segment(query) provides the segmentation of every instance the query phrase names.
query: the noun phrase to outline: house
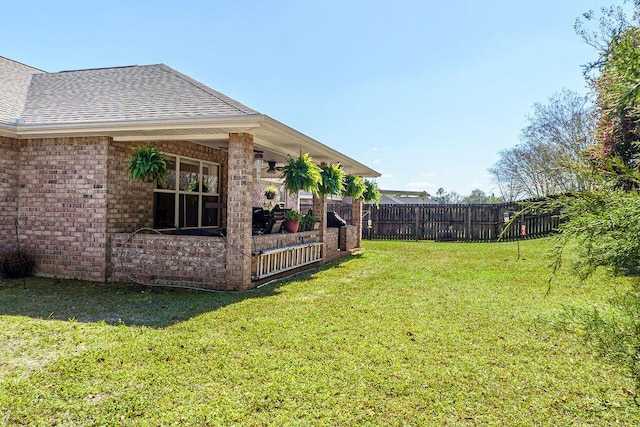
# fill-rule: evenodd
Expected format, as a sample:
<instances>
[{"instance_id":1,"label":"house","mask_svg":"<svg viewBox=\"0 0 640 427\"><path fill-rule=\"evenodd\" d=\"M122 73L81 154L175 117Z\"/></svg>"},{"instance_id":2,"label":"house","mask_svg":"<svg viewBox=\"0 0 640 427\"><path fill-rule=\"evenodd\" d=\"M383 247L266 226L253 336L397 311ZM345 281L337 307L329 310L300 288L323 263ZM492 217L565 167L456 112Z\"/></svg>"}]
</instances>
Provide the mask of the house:
<instances>
[{"instance_id":1,"label":"house","mask_svg":"<svg viewBox=\"0 0 640 427\"><path fill-rule=\"evenodd\" d=\"M379 173L337 151L272 118L250 108L165 65L130 66L49 73L0 56L0 251L14 250L18 244L36 259L36 275L102 281L132 280L168 284L185 283L213 289L241 290L250 288L271 275L327 261L360 247L359 220L343 230L326 228L326 199L314 198L314 212L323 219L319 230L302 233L252 236L252 207L264 205L263 189L272 183L266 167L280 164L288 157L307 151L317 162L340 162L349 174L374 177ZM148 144L158 147L170 160L174 184L160 188L157 184L131 182L126 163L133 147ZM172 235L174 228L218 231L214 236ZM206 179L209 185L191 189L183 188L182 180ZM297 207L297 197L289 195L284 202L287 207Z\"/></svg>"},{"instance_id":2,"label":"house","mask_svg":"<svg viewBox=\"0 0 640 427\"><path fill-rule=\"evenodd\" d=\"M417 191L393 190L381 190L381 197L378 204L385 205L423 205L434 204L436 203L426 191L419 192Z\"/></svg>"}]
</instances>

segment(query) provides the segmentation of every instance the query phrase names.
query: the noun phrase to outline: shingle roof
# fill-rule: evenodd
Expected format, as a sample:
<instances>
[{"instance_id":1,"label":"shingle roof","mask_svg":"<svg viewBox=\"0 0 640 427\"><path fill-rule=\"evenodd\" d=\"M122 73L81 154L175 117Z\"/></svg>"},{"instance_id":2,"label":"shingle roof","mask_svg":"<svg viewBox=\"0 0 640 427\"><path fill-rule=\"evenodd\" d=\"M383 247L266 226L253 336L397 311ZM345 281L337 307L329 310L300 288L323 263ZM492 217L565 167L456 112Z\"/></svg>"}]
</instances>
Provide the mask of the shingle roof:
<instances>
[{"instance_id":1,"label":"shingle roof","mask_svg":"<svg viewBox=\"0 0 640 427\"><path fill-rule=\"evenodd\" d=\"M0 56L0 123L8 124L12 119L16 119L20 117L23 110L29 86L31 79L34 74L43 73L43 71Z\"/></svg>"},{"instance_id":2,"label":"shingle roof","mask_svg":"<svg viewBox=\"0 0 640 427\"><path fill-rule=\"evenodd\" d=\"M148 139L152 136L177 140L192 140L224 143L222 135L232 132L251 130L256 146L276 160L289 155L295 155L303 149L317 158L340 162L350 173L365 176L379 176L379 173L323 144L222 94L199 82L163 64L92 69L49 73L0 57L0 135L23 138L56 137L88 133L110 136L123 140Z\"/></svg>"},{"instance_id":3,"label":"shingle roof","mask_svg":"<svg viewBox=\"0 0 640 427\"><path fill-rule=\"evenodd\" d=\"M174 119L206 117L223 117L260 114L250 108L163 64L95 69L38 74L33 76L27 95L25 105L21 115L26 124L45 124Z\"/></svg>"}]
</instances>

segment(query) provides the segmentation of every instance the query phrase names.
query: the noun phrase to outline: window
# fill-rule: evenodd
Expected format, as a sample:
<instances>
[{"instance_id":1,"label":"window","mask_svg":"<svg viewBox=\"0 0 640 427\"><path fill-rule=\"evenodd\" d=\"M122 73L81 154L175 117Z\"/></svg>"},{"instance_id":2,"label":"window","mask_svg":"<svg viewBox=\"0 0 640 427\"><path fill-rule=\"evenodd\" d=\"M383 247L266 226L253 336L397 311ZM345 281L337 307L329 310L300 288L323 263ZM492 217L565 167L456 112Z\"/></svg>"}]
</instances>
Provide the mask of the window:
<instances>
[{"instance_id":1,"label":"window","mask_svg":"<svg viewBox=\"0 0 640 427\"><path fill-rule=\"evenodd\" d=\"M219 201L219 174L220 168L218 164L201 161L178 156L167 156L169 175L163 182L157 183L154 193L154 228L186 228L215 227L219 225L220 212Z\"/></svg>"}]
</instances>

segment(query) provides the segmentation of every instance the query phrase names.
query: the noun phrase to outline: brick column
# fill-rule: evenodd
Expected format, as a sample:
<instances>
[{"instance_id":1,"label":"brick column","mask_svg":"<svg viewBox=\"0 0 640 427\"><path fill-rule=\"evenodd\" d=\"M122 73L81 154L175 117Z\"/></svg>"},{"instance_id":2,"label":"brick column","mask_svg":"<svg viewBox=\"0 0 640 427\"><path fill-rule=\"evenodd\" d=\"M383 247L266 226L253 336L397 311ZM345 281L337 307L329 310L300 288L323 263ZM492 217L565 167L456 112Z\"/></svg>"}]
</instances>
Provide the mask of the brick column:
<instances>
[{"instance_id":1,"label":"brick column","mask_svg":"<svg viewBox=\"0 0 640 427\"><path fill-rule=\"evenodd\" d=\"M253 154L253 136L245 133L229 133L228 163L227 204L227 234L226 267L227 279L229 288L235 290L244 290L249 288L251 284L252 219Z\"/></svg>"},{"instance_id":2,"label":"brick column","mask_svg":"<svg viewBox=\"0 0 640 427\"><path fill-rule=\"evenodd\" d=\"M2 202L0 209L0 252L9 251L17 249L17 244L15 222L18 215L18 192L19 170L19 141L1 136L0 137L0 199Z\"/></svg>"},{"instance_id":3,"label":"brick column","mask_svg":"<svg viewBox=\"0 0 640 427\"><path fill-rule=\"evenodd\" d=\"M325 234L327 226L327 195L317 195L313 194L313 213L320 218L319 235L320 241L323 242L322 253L323 261L325 258L327 253L326 249Z\"/></svg>"},{"instance_id":4,"label":"brick column","mask_svg":"<svg viewBox=\"0 0 640 427\"><path fill-rule=\"evenodd\" d=\"M357 231L356 248L361 248L362 232L362 223L363 203L361 199L352 198L352 206L351 210L352 216L352 222L356 227Z\"/></svg>"}]
</instances>

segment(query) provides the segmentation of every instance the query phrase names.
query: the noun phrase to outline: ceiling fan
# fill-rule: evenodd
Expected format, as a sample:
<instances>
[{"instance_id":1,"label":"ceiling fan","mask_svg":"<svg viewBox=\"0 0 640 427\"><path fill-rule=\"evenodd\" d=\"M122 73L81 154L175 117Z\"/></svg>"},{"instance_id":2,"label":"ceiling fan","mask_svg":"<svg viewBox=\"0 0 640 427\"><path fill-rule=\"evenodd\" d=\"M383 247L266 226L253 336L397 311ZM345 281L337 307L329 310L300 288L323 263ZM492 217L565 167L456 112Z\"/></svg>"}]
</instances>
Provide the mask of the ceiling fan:
<instances>
[{"instance_id":1,"label":"ceiling fan","mask_svg":"<svg viewBox=\"0 0 640 427\"><path fill-rule=\"evenodd\" d=\"M266 171L267 174L274 174L278 172L283 168L279 167L276 167L276 161L268 161L268 167Z\"/></svg>"}]
</instances>

